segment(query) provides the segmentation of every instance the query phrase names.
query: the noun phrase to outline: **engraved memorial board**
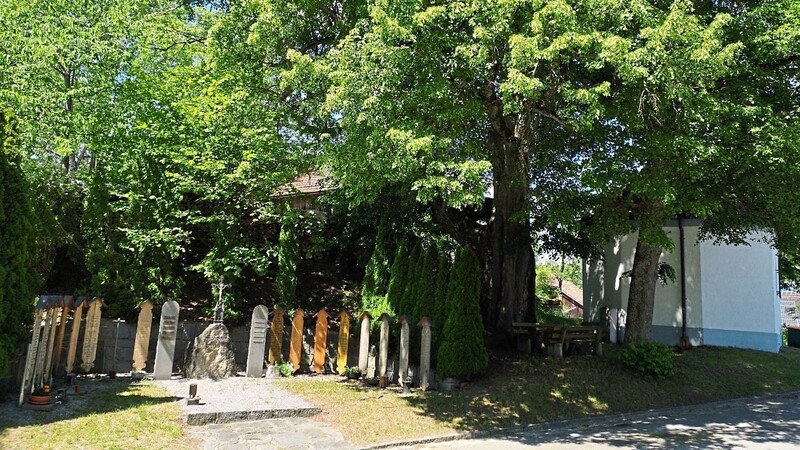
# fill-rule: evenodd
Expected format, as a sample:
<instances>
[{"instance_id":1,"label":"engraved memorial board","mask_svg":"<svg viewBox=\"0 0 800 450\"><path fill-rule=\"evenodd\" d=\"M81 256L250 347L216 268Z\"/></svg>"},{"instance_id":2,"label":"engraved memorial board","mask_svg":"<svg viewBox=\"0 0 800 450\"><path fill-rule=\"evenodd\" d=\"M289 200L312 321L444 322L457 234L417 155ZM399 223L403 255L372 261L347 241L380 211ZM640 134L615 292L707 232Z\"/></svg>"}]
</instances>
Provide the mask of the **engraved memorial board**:
<instances>
[{"instance_id":1,"label":"engraved memorial board","mask_svg":"<svg viewBox=\"0 0 800 450\"><path fill-rule=\"evenodd\" d=\"M87 315L83 346L81 357L82 362L81 367L85 372L89 372L94 366L101 322L101 310L102 302L99 298L95 298L89 303L89 307Z\"/></svg>"},{"instance_id":2,"label":"engraved memorial board","mask_svg":"<svg viewBox=\"0 0 800 450\"><path fill-rule=\"evenodd\" d=\"M315 315L317 319L315 330L313 368L316 373L321 373L324 371L325 357L325 352L327 345L328 319L329 315L323 308Z\"/></svg>"},{"instance_id":3,"label":"engraved memorial board","mask_svg":"<svg viewBox=\"0 0 800 450\"><path fill-rule=\"evenodd\" d=\"M408 320L405 316L401 316L400 321L401 325L399 355L399 381L401 386L408 377L409 355L409 350L410 340Z\"/></svg>"},{"instance_id":4,"label":"engraved memorial board","mask_svg":"<svg viewBox=\"0 0 800 450\"><path fill-rule=\"evenodd\" d=\"M138 316L136 333L133 354L133 368L138 371L144 370L149 352L149 345L152 327L153 309L153 305L149 300L144 302L140 306L140 312Z\"/></svg>"},{"instance_id":5,"label":"engraved memorial board","mask_svg":"<svg viewBox=\"0 0 800 450\"><path fill-rule=\"evenodd\" d=\"M420 364L419 368L420 374L419 387L425 392L429 386L431 351L431 338L432 334L431 327L431 323L427 317L423 317L417 325L422 327L421 336L421 341Z\"/></svg>"},{"instance_id":6,"label":"engraved memorial board","mask_svg":"<svg viewBox=\"0 0 800 450\"><path fill-rule=\"evenodd\" d=\"M66 296L64 300L64 307L62 311L62 318L60 322L56 341L54 359L52 367L54 371L57 370L61 363L61 359L63 352L64 340L68 319L72 304L72 297Z\"/></svg>"},{"instance_id":7,"label":"engraved memorial board","mask_svg":"<svg viewBox=\"0 0 800 450\"><path fill-rule=\"evenodd\" d=\"M271 364L275 364L283 359L282 354L282 348L284 329L284 318L285 312L283 308L279 307L273 311L273 317L269 331L270 339L270 344L268 362Z\"/></svg>"},{"instance_id":8,"label":"engraved memorial board","mask_svg":"<svg viewBox=\"0 0 800 450\"><path fill-rule=\"evenodd\" d=\"M259 378L263 376L265 350L267 335L268 311L267 306L259 305L254 308L252 316L249 341L247 365L246 368L246 377Z\"/></svg>"},{"instance_id":9,"label":"engraved memorial board","mask_svg":"<svg viewBox=\"0 0 800 450\"><path fill-rule=\"evenodd\" d=\"M361 321L359 349L359 360L358 364L360 372L363 374L367 372L370 347L369 343L370 321L371 317L368 313L364 312L358 317Z\"/></svg>"},{"instance_id":10,"label":"engraved memorial board","mask_svg":"<svg viewBox=\"0 0 800 450\"><path fill-rule=\"evenodd\" d=\"M48 385L51 378L53 354L56 351L55 344L57 337L57 333L59 326L59 322L64 319L62 316L63 308L59 306L53 307L52 320L52 325L50 331L50 335L48 339L48 347L45 362L44 378Z\"/></svg>"},{"instance_id":11,"label":"engraved memorial board","mask_svg":"<svg viewBox=\"0 0 800 450\"><path fill-rule=\"evenodd\" d=\"M305 313L302 309L298 309L295 314L292 323L292 329L289 354L289 361L292 365L292 367L295 371L299 369L302 349L302 341L304 321L304 317Z\"/></svg>"},{"instance_id":12,"label":"engraved memorial board","mask_svg":"<svg viewBox=\"0 0 800 450\"><path fill-rule=\"evenodd\" d=\"M37 349L37 354L35 367L34 386L39 386L43 384L43 379L45 360L48 343L47 341L49 337L52 323L52 317L54 314L54 310L45 310L45 313L43 317L43 323L39 345Z\"/></svg>"},{"instance_id":13,"label":"engraved memorial board","mask_svg":"<svg viewBox=\"0 0 800 450\"><path fill-rule=\"evenodd\" d=\"M339 374L343 374L348 361L347 360L348 356L349 340L350 333L349 332L350 321L349 316L346 311L342 311L339 315L340 322L337 352L337 371Z\"/></svg>"},{"instance_id":14,"label":"engraved memorial board","mask_svg":"<svg viewBox=\"0 0 800 450\"><path fill-rule=\"evenodd\" d=\"M176 301L171 300L164 303L162 307L153 376L153 380L170 380L172 373L173 363L180 307Z\"/></svg>"},{"instance_id":15,"label":"engraved memorial board","mask_svg":"<svg viewBox=\"0 0 800 450\"><path fill-rule=\"evenodd\" d=\"M390 327L388 314L385 313L380 316L381 327L380 334L379 363L379 377L385 377L387 372L388 364L388 355L389 333L389 327Z\"/></svg>"},{"instance_id":16,"label":"engraved memorial board","mask_svg":"<svg viewBox=\"0 0 800 450\"><path fill-rule=\"evenodd\" d=\"M86 301L81 301L79 305L75 309L73 315L73 320L65 367L67 373L72 373L74 366L75 359L77 351L77 345L81 327L82 315Z\"/></svg>"}]
</instances>

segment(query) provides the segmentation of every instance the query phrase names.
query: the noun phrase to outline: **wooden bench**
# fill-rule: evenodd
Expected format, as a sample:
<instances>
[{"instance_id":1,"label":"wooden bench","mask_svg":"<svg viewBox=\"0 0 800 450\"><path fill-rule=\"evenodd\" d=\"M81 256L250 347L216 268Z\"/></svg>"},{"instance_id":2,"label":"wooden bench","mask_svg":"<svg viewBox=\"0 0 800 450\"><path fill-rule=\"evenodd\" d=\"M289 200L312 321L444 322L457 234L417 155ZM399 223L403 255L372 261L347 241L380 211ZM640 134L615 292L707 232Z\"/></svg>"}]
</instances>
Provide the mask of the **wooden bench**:
<instances>
[{"instance_id":1,"label":"wooden bench","mask_svg":"<svg viewBox=\"0 0 800 450\"><path fill-rule=\"evenodd\" d=\"M559 357L563 357L564 350L566 346L572 343L587 343L592 344L593 351L597 355L602 355L603 326L595 325L583 325L577 326L555 325L546 325L531 323L515 322L512 324L514 334L520 337L526 337L531 338L536 346L543 345L547 348L548 354Z\"/></svg>"}]
</instances>

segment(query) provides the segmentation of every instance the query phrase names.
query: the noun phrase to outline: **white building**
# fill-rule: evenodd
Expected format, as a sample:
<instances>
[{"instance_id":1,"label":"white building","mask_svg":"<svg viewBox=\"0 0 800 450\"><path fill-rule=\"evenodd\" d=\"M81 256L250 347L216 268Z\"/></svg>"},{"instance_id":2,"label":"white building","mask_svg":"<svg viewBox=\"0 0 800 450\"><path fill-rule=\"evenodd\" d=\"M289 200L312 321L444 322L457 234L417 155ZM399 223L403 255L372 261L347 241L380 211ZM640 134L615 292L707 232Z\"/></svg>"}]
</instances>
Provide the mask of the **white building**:
<instances>
[{"instance_id":1,"label":"white building","mask_svg":"<svg viewBox=\"0 0 800 450\"><path fill-rule=\"evenodd\" d=\"M673 253L662 253L660 260L675 268L676 282L665 285L658 281L656 289L654 313L651 334L653 340L669 345L678 345L685 334L692 346L702 345L735 347L777 352L781 345L781 326L777 252L768 242L766 233L753 233L746 238L749 245L729 245L708 240L698 241L698 234L701 223L696 220L682 220L682 227L674 220L663 228L675 244ZM586 321L600 322L603 308L627 310L630 280L624 273L631 270L638 235L634 234L619 239L605 248L603 261L584 263L584 317ZM681 227L684 237L683 254L685 273L682 284L681 263Z\"/></svg>"}]
</instances>

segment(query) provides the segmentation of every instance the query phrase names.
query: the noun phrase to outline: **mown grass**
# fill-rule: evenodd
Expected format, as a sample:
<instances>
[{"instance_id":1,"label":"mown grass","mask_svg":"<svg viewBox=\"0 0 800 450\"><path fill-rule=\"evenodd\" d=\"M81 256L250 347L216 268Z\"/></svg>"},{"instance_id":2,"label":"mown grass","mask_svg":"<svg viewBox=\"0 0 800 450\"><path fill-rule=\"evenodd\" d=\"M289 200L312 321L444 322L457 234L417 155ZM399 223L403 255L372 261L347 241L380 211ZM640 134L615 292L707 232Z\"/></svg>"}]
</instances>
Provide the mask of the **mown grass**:
<instances>
[{"instance_id":1,"label":"mown grass","mask_svg":"<svg viewBox=\"0 0 800 450\"><path fill-rule=\"evenodd\" d=\"M413 437L443 434L459 430L473 430L522 425L548 421L700 403L800 390L800 351L793 349L777 354L734 349L698 348L676 356L676 376L668 380L648 381L621 363L619 349L607 345L604 357L572 356L561 359L548 358L522 359L512 356L494 357L489 370L454 393L431 392L403 398L395 392L367 389L347 384L299 378L281 381L283 387L304 397L324 411L321 418L340 429L348 440L357 443L384 442Z\"/></svg>"},{"instance_id":2,"label":"mown grass","mask_svg":"<svg viewBox=\"0 0 800 450\"><path fill-rule=\"evenodd\" d=\"M196 444L184 436L180 407L166 391L152 384L146 383L140 386L130 385L122 381L102 385L98 382L88 383L82 386L86 393L78 395L68 395L69 402L74 404L56 405L52 412L35 412L18 409L14 406L3 410L3 416L0 420L0 448L17 449L40 449L71 448L94 449L130 449L134 448L153 449L173 449L194 448Z\"/></svg>"}]
</instances>

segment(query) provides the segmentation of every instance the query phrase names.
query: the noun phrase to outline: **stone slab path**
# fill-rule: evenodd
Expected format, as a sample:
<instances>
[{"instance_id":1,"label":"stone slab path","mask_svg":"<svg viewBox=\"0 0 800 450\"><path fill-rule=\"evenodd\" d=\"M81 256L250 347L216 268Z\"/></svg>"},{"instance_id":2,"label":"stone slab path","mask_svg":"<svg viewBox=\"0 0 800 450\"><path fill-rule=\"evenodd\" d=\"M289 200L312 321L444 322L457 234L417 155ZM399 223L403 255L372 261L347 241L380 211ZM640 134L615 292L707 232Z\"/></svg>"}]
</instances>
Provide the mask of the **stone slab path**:
<instances>
[{"instance_id":1,"label":"stone slab path","mask_svg":"<svg viewBox=\"0 0 800 450\"><path fill-rule=\"evenodd\" d=\"M309 418L294 417L289 418L261 420L193 426L188 427L187 432L189 436L202 442L204 450L232 450L259 449L294 450L318 449L322 450L333 449L350 449L356 447L346 441L338 430L322 423Z\"/></svg>"},{"instance_id":2,"label":"stone slab path","mask_svg":"<svg viewBox=\"0 0 800 450\"><path fill-rule=\"evenodd\" d=\"M196 425L211 423L223 423L263 419L294 417L308 417L316 414L320 411L304 400L274 385L273 379L235 377L218 380L176 378L156 382L177 398L179 403L183 407L187 424ZM197 384L197 393L201 398L199 405L187 405L190 384Z\"/></svg>"}]
</instances>

